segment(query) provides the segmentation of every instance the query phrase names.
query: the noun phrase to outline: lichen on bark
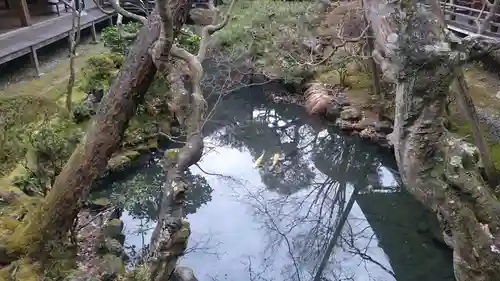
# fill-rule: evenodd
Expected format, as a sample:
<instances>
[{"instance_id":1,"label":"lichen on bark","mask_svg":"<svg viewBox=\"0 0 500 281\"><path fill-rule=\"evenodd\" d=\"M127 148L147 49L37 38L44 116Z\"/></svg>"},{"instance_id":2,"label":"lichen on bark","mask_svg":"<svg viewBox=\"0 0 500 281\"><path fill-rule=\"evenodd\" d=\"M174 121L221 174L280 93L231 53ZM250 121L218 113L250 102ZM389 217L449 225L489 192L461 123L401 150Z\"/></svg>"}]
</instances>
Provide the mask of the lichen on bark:
<instances>
[{"instance_id":1,"label":"lichen on bark","mask_svg":"<svg viewBox=\"0 0 500 281\"><path fill-rule=\"evenodd\" d=\"M384 77L394 83L396 95L394 131L390 137L403 181L411 193L428 207L437 213L446 240L453 250L455 276L458 281L479 281L500 280L500 205L496 197L486 184L481 172L482 165L476 148L452 136L444 126L444 109L451 84L455 78L456 70L468 57L474 48L458 44L460 49L455 48L457 43L450 40L450 34L440 26L438 16L432 13L423 5L414 0L386 1L370 1L364 0L365 14L373 29L376 43L374 57L384 73ZM461 42L478 46L477 39L469 39Z\"/></svg>"}]
</instances>

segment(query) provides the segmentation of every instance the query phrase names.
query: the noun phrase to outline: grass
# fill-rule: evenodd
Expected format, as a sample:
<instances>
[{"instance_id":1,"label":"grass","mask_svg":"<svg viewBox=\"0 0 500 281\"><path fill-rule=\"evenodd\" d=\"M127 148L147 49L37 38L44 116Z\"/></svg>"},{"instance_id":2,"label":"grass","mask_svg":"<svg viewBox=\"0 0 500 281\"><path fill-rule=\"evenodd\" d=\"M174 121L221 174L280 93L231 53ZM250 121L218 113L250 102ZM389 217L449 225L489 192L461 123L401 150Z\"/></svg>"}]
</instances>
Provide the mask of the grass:
<instances>
[{"instance_id":1,"label":"grass","mask_svg":"<svg viewBox=\"0 0 500 281\"><path fill-rule=\"evenodd\" d=\"M26 145L24 141L27 134L42 121L52 119L58 116L67 116L67 112L64 106L64 94L66 90L69 68L69 60L65 60L58 64L45 74L38 78L34 79L29 79L13 84L9 85L0 91L0 137L0 144L2 148L0 151L0 176L6 175L25 157L26 149ZM75 68L77 71L82 68L89 57L102 53L106 49L101 45L82 45L78 51L79 55L75 62ZM76 84L72 98L74 102L80 101L85 95Z\"/></svg>"},{"instance_id":2,"label":"grass","mask_svg":"<svg viewBox=\"0 0 500 281\"><path fill-rule=\"evenodd\" d=\"M257 66L270 75L292 79L301 75L297 62L289 54L289 47L293 48L298 42L304 38L303 34L309 30L309 18L313 15L312 10L315 2L303 1L284 1L262 0L252 1L245 0L236 2L230 21L227 26L215 35L217 44L227 53L245 53L255 57Z\"/></svg>"},{"instance_id":3,"label":"grass","mask_svg":"<svg viewBox=\"0 0 500 281\"><path fill-rule=\"evenodd\" d=\"M484 70L479 66L474 66L467 68L464 72L465 76L469 85L469 89L474 103L477 107L494 109L495 111L500 112L500 99L496 97L496 93L500 90L500 80L497 75Z\"/></svg>"}]
</instances>

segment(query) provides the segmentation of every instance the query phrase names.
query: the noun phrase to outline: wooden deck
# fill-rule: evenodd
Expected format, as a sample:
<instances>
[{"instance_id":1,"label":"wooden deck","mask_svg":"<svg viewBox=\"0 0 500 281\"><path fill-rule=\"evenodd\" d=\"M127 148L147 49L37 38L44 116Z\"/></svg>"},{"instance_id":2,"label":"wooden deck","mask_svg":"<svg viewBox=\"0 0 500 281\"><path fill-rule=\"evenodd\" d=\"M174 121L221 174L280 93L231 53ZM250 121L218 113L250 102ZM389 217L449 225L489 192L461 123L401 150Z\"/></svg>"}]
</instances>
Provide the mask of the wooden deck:
<instances>
[{"instance_id":1,"label":"wooden deck","mask_svg":"<svg viewBox=\"0 0 500 281\"><path fill-rule=\"evenodd\" d=\"M62 39L68 37L72 24L72 14L67 14L41 23L26 27L4 34L0 35L0 65L27 54L32 54L33 62L38 74L39 72L38 60L36 50ZM81 21L81 30L91 28L95 37L95 24L111 19L110 16L103 13L96 8L86 10L87 14L82 16Z\"/></svg>"}]
</instances>

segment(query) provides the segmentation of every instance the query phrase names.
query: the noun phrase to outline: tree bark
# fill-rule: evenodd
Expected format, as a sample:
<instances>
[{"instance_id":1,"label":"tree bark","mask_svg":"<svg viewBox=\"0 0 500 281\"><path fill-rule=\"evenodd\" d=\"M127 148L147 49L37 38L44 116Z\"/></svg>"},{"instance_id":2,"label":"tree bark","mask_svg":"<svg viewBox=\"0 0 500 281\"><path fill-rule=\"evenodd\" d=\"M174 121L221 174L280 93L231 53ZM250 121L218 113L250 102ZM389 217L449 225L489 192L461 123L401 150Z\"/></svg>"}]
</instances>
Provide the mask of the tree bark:
<instances>
[{"instance_id":1,"label":"tree bark","mask_svg":"<svg viewBox=\"0 0 500 281\"><path fill-rule=\"evenodd\" d=\"M149 16L147 23L140 31L134 44L127 55L124 65L101 104L98 112L85 138L72 155L63 170L57 178L48 196L36 211L31 212L11 237L10 245L14 251L25 253L32 258L39 259L50 254L51 250L55 247L60 246L59 241L65 238L90 190L92 183L100 176L112 154L117 151L122 141L128 122L133 116L138 105L155 77L156 69L149 51L158 38L160 31L160 18L156 12ZM170 4L174 13L173 30L176 37L184 22L191 4L190 0L171 0Z\"/></svg>"},{"instance_id":2,"label":"tree bark","mask_svg":"<svg viewBox=\"0 0 500 281\"><path fill-rule=\"evenodd\" d=\"M443 125L444 109L451 84L455 78L455 70L468 55L466 51L471 49L463 47L461 52L453 50L444 29L439 24L439 18L414 0L397 0L389 3L381 0L363 0L365 5L365 14L373 29L376 42L374 56L381 68L385 77L396 85L395 118L394 131L390 137L403 181L410 192L428 207L435 211L442 227L445 239L453 250L455 278L459 281L481 281L500 280L500 205L496 197L487 186L480 173L479 154L477 148L450 135Z\"/></svg>"}]
</instances>

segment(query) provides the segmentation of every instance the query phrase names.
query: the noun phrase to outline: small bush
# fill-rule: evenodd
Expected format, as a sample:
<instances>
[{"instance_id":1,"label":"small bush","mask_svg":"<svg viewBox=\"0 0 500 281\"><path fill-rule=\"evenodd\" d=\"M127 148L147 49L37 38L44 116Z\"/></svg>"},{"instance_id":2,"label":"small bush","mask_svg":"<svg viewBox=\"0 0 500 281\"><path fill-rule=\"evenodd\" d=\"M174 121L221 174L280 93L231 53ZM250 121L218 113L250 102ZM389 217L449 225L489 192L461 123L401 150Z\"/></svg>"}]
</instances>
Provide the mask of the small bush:
<instances>
[{"instance_id":1,"label":"small bush","mask_svg":"<svg viewBox=\"0 0 500 281\"><path fill-rule=\"evenodd\" d=\"M103 54L91 57L87 60L86 64L82 71L83 73L83 79L81 82L81 90L87 93L94 89L106 89L110 86L110 81L115 73L116 73L117 67L121 62L118 56L114 55L107 53L109 54Z\"/></svg>"},{"instance_id":2,"label":"small bush","mask_svg":"<svg viewBox=\"0 0 500 281\"><path fill-rule=\"evenodd\" d=\"M0 176L10 171L20 159L24 157L25 151L23 135L27 132L30 123L43 120L64 112L63 108L53 101L41 97L25 95L27 96L5 97L0 97Z\"/></svg>"},{"instance_id":3,"label":"small bush","mask_svg":"<svg viewBox=\"0 0 500 281\"><path fill-rule=\"evenodd\" d=\"M66 160L72 152L83 135L82 130L69 121L63 119L59 119L52 122L45 122L41 124L38 124L28 136L29 143L40 155L55 159L62 159Z\"/></svg>"},{"instance_id":4,"label":"small bush","mask_svg":"<svg viewBox=\"0 0 500 281\"><path fill-rule=\"evenodd\" d=\"M201 37L196 34L191 30L187 28L183 28L181 33L177 38L177 42L188 51L194 54L198 51L200 42L201 41Z\"/></svg>"},{"instance_id":5,"label":"small bush","mask_svg":"<svg viewBox=\"0 0 500 281\"><path fill-rule=\"evenodd\" d=\"M76 147L80 140L84 135L83 131L71 121L67 119L54 119L48 122L46 121L40 124L35 124L31 127L31 131L26 136L27 142L36 154L37 165L40 169L37 173L46 183L48 180L51 185Z\"/></svg>"},{"instance_id":6,"label":"small bush","mask_svg":"<svg viewBox=\"0 0 500 281\"><path fill-rule=\"evenodd\" d=\"M28 173L15 177L12 183L12 184L20 189L25 193L30 196L39 195L45 195L47 191L46 186L42 179L33 172L28 172Z\"/></svg>"},{"instance_id":7,"label":"small bush","mask_svg":"<svg viewBox=\"0 0 500 281\"><path fill-rule=\"evenodd\" d=\"M72 114L72 118L75 123L79 124L90 119L95 113L93 109L85 102L79 102L73 106Z\"/></svg>"},{"instance_id":8,"label":"small bush","mask_svg":"<svg viewBox=\"0 0 500 281\"><path fill-rule=\"evenodd\" d=\"M128 51L129 46L133 43L134 39L128 39L124 38L119 34L117 26L109 26L104 29L102 33L102 37L105 46L109 48L112 52L120 54L125 56ZM142 23L132 22L123 25L123 30L128 33L137 33L141 26Z\"/></svg>"}]
</instances>

